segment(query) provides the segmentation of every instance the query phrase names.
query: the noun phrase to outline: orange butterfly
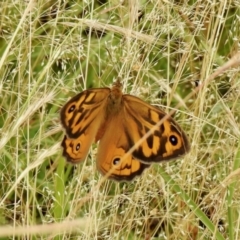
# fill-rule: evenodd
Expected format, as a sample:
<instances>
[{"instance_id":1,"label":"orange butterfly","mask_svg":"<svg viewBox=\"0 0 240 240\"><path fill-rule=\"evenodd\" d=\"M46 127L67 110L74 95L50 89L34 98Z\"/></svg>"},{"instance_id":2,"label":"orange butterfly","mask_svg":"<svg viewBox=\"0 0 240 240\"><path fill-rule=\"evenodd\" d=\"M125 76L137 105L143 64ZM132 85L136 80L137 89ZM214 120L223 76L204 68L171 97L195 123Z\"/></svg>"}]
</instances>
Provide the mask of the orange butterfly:
<instances>
[{"instance_id":1,"label":"orange butterfly","mask_svg":"<svg viewBox=\"0 0 240 240\"><path fill-rule=\"evenodd\" d=\"M109 178L120 181L123 180L131 180L136 176L141 174L145 168L149 167L151 163L173 159L184 155L191 149L186 135L176 122L170 117L166 120L144 141L134 150L132 154L120 161L125 154L132 147L152 128L167 114L158 108L148 104L140 99L134 96L122 93L122 85L119 81L115 81L112 88L99 88L89 89L82 92L70 99L61 110L61 123L66 131L66 135L62 142L63 154L70 163L79 163L85 159L92 143L99 141L97 157L97 168L104 176L111 170Z\"/></svg>"}]
</instances>

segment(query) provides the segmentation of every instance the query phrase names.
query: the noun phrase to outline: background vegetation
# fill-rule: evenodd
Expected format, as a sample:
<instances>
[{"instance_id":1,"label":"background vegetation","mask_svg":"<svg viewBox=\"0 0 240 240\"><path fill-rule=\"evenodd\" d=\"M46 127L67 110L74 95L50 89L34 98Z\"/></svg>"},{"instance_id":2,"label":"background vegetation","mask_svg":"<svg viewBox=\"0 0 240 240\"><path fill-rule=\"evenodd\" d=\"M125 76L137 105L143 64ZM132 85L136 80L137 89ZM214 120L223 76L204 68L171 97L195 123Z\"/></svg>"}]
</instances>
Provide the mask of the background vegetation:
<instances>
[{"instance_id":1,"label":"background vegetation","mask_svg":"<svg viewBox=\"0 0 240 240\"><path fill-rule=\"evenodd\" d=\"M2 0L0 4L1 15L0 28L0 166L0 239L182 239L239 239L240 207L239 171L240 157L238 140L240 135L239 120L239 58L233 58L239 52L240 22L240 2L236 0L213 0L125 1L38 0L20 1ZM101 181L102 177L97 171L95 166L96 144L92 148L88 158L83 164L76 166L68 165L62 156L60 145L63 135L59 119L59 110L68 99L85 88L110 86L116 77L121 77L124 84L124 91L135 95L150 103L160 106L167 112L177 107L177 112L174 117L186 132L191 142L191 152L183 158L167 163L153 165L140 177L129 183L119 183L112 181ZM217 71L213 79L209 76ZM232 63L224 66L230 59Z\"/></svg>"}]
</instances>

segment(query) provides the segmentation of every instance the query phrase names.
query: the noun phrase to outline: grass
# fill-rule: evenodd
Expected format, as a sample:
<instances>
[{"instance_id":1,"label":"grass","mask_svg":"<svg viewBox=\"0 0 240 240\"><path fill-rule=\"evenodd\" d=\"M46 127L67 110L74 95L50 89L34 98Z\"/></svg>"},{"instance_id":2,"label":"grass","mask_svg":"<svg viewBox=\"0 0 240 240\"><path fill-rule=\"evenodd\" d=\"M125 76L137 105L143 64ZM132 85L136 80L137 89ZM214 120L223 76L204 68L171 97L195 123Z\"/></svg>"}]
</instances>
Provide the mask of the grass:
<instances>
[{"instance_id":1,"label":"grass","mask_svg":"<svg viewBox=\"0 0 240 240\"><path fill-rule=\"evenodd\" d=\"M0 197L0 239L7 239L199 239L239 239L239 211L240 201L239 188L240 147L239 142L239 58L234 57L239 51L239 27L240 3L225 0L212 2L204 1L115 1L14 1L4 0L0 3L1 15L0 56L0 93L1 103L0 126L0 174L1 178ZM150 103L160 106L167 112L178 109L174 117L188 135L191 143L191 151L183 158L163 164L154 164L144 172L142 176L129 183L120 183L104 180L96 170L95 159L97 145L93 145L88 158L83 164L76 166L68 165L62 156L60 145L63 135L59 119L59 111L66 101L77 93L87 88L109 86L118 76L123 80L125 92L140 97Z\"/></svg>"}]
</instances>

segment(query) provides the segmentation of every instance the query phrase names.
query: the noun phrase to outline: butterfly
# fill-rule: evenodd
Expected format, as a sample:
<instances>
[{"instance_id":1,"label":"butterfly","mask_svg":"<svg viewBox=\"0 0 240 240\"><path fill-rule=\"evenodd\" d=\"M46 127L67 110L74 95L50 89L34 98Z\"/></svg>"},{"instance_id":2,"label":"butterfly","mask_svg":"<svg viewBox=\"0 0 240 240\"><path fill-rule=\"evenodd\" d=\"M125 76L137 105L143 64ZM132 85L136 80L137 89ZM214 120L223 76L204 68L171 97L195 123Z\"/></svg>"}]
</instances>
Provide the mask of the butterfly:
<instances>
[{"instance_id":1,"label":"butterfly","mask_svg":"<svg viewBox=\"0 0 240 240\"><path fill-rule=\"evenodd\" d=\"M68 101L62 108L60 114L61 122L66 134L62 142L63 154L67 161L73 163L78 163L84 161L93 142L99 142L96 159L97 169L104 175L108 174L108 178L118 181L130 181L135 177L142 174L145 169L149 167L151 163L164 161L177 158L187 153L190 149L189 141L185 133L173 119L169 116L157 129L155 125L168 114L158 108L149 104L134 96L122 93L122 84L118 79L111 88L95 88L86 90L78 94ZM137 146L131 154L125 155L148 131L155 126L156 129L149 136Z\"/></svg>"}]
</instances>

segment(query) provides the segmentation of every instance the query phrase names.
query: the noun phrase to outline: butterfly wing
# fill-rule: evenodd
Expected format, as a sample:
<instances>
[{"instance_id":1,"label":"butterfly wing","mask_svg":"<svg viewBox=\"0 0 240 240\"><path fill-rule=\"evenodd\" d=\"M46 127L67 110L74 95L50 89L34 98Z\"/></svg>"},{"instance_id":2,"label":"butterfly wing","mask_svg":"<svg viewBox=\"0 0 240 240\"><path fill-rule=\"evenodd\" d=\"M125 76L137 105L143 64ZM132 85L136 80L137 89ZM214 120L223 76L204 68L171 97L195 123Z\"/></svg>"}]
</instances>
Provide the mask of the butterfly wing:
<instances>
[{"instance_id":1,"label":"butterfly wing","mask_svg":"<svg viewBox=\"0 0 240 240\"><path fill-rule=\"evenodd\" d=\"M185 154L189 151L190 147L187 137L178 124L170 117L162 123L153 133L153 134L140 144L140 146L133 152L133 156L138 159L145 163L157 162L177 158ZM134 146L138 141L167 114L158 108L148 104L136 97L129 95L123 95L124 107L124 113L125 117L124 126L125 131L130 146Z\"/></svg>"},{"instance_id":2,"label":"butterfly wing","mask_svg":"<svg viewBox=\"0 0 240 240\"><path fill-rule=\"evenodd\" d=\"M69 100L61 110L60 116L61 118L61 122L66 132L66 136L64 138L62 142L63 154L69 162L76 163L83 161L86 157L88 153L90 147L94 140L99 129L101 125L105 119L105 112L107 97L109 95L110 89L108 88L101 88L97 89L92 89L86 90Z\"/></svg>"},{"instance_id":3,"label":"butterfly wing","mask_svg":"<svg viewBox=\"0 0 240 240\"><path fill-rule=\"evenodd\" d=\"M125 156L124 158L125 153L130 149L130 147L125 130L123 126L123 116L121 111L120 114L113 116L106 124L106 128L104 134L99 143L97 157L97 167L100 172L104 175L110 172L109 178L114 180L121 181L125 181L123 180L129 181L142 173L144 169L150 166L149 164L145 164L141 162L136 159L131 155ZM123 159L120 161L121 157Z\"/></svg>"},{"instance_id":4,"label":"butterfly wing","mask_svg":"<svg viewBox=\"0 0 240 240\"><path fill-rule=\"evenodd\" d=\"M90 148L90 146L89 146L91 141L90 141L86 144L82 145L82 138L80 135L79 139L72 139L67 137L67 135L65 135L63 140L61 144L63 151L62 155L65 157L68 162L74 163L78 163L84 160L88 152L88 148Z\"/></svg>"}]
</instances>

